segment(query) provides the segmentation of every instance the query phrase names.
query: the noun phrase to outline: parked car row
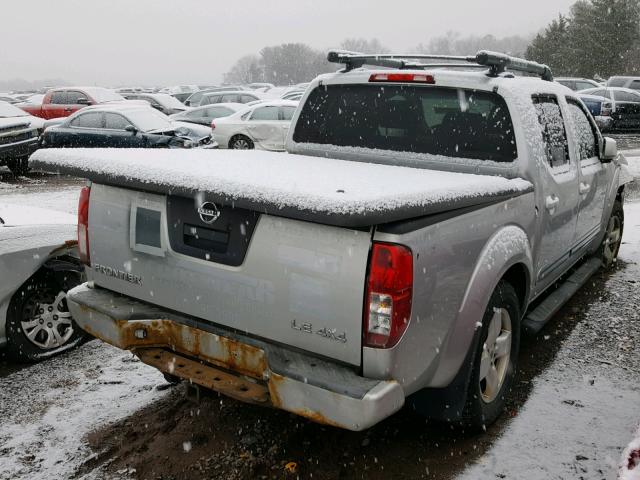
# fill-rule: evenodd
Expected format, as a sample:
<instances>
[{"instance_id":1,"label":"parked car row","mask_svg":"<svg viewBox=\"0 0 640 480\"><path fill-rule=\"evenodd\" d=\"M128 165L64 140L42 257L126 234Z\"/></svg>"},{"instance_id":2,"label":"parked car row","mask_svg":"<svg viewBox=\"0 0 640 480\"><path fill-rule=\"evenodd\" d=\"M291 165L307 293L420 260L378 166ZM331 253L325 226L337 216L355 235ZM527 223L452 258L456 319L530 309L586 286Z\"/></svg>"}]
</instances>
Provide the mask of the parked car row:
<instances>
[{"instance_id":1,"label":"parked car row","mask_svg":"<svg viewBox=\"0 0 640 480\"><path fill-rule=\"evenodd\" d=\"M41 146L51 148L190 148L194 147L215 148L216 145L210 134L210 130L197 125L171 121L167 116L147 106L134 104L115 104L88 107L68 117L58 124L46 128L42 136Z\"/></svg>"}]
</instances>

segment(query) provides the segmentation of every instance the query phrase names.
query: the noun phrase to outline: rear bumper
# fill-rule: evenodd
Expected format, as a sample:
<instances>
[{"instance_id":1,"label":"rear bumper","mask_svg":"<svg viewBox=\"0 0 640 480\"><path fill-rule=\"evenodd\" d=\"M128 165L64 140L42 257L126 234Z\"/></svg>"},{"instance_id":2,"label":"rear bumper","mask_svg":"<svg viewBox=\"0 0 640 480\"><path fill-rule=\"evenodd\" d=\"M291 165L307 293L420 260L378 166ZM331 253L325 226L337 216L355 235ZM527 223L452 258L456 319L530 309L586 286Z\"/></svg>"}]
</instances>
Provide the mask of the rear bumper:
<instances>
[{"instance_id":1,"label":"rear bumper","mask_svg":"<svg viewBox=\"0 0 640 480\"><path fill-rule=\"evenodd\" d=\"M198 319L182 316L110 291L82 284L68 293L67 302L74 318L80 327L92 335L116 347L131 351L147 363L161 370L243 401L273 406L305 417L317 422L357 431L367 429L400 409L404 403L404 391L398 382L374 380L358 376L351 368L220 328Z\"/></svg>"}]
</instances>

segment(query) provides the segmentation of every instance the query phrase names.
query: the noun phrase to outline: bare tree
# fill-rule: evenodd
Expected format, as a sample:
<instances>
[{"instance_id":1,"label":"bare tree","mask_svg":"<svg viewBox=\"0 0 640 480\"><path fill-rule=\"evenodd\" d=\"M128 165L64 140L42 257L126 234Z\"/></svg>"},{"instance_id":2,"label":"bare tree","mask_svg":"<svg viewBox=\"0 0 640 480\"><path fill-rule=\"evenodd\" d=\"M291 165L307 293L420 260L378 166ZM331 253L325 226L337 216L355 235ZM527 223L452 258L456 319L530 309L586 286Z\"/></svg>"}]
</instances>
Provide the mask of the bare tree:
<instances>
[{"instance_id":1,"label":"bare tree","mask_svg":"<svg viewBox=\"0 0 640 480\"><path fill-rule=\"evenodd\" d=\"M238 61L237 61L228 73L224 74L224 83L236 83L245 84L264 81L264 75L260 57L253 54L242 56Z\"/></svg>"},{"instance_id":2,"label":"bare tree","mask_svg":"<svg viewBox=\"0 0 640 480\"><path fill-rule=\"evenodd\" d=\"M389 49L382 45L380 41L376 37L369 40L362 38L347 38L341 43L340 47L345 50L362 53L372 54L373 53L388 53Z\"/></svg>"}]
</instances>

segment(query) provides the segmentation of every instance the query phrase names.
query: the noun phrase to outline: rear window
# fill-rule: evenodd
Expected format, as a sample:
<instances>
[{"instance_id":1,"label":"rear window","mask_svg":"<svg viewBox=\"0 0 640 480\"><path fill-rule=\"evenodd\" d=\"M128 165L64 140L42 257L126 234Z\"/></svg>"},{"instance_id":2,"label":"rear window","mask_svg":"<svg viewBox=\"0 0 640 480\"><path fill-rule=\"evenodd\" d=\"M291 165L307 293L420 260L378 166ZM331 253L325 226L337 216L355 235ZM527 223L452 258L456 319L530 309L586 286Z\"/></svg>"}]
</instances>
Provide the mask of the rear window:
<instances>
[{"instance_id":1,"label":"rear window","mask_svg":"<svg viewBox=\"0 0 640 480\"><path fill-rule=\"evenodd\" d=\"M303 107L294 132L294 142L310 143L430 154L502 162L512 162L517 156L517 152L512 121L507 107L502 97L492 92L436 87L393 85L338 85L319 87L312 91Z\"/></svg>"}]
</instances>

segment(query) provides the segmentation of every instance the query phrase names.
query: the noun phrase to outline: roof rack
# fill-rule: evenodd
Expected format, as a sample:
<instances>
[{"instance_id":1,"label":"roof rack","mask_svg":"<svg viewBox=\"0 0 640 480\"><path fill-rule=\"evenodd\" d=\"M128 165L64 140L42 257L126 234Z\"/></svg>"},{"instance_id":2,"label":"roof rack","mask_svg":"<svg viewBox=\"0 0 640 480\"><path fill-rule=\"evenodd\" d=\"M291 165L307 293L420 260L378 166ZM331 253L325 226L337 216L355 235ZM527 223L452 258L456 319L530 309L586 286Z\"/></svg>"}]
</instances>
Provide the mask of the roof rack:
<instances>
[{"instance_id":1,"label":"roof rack","mask_svg":"<svg viewBox=\"0 0 640 480\"><path fill-rule=\"evenodd\" d=\"M450 65L451 67L459 68L465 65L471 67L489 67L488 75L494 77L503 73L508 69L533 74L539 76L544 80L553 81L553 76L550 68L546 65L496 52L481 50L474 56L463 56L416 54L365 54L347 51L335 50L328 52L327 60L332 63L345 64L345 72L368 65L402 69L419 69L449 66L445 64L431 64L416 62L414 60L428 60L464 62Z\"/></svg>"}]
</instances>

